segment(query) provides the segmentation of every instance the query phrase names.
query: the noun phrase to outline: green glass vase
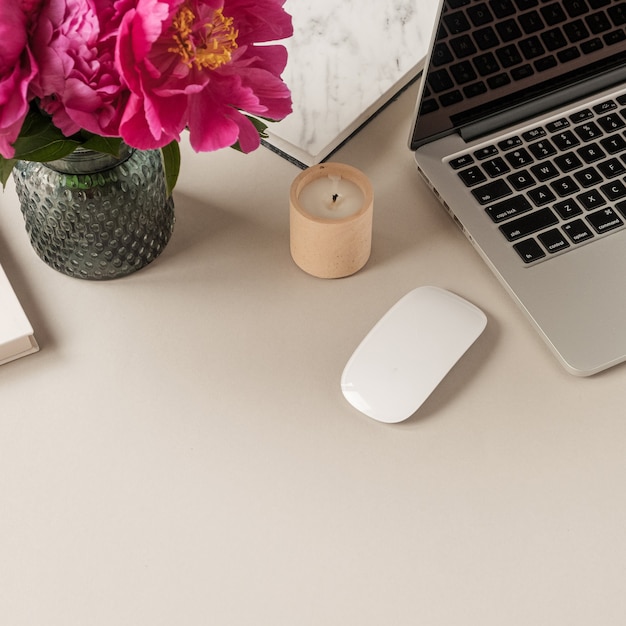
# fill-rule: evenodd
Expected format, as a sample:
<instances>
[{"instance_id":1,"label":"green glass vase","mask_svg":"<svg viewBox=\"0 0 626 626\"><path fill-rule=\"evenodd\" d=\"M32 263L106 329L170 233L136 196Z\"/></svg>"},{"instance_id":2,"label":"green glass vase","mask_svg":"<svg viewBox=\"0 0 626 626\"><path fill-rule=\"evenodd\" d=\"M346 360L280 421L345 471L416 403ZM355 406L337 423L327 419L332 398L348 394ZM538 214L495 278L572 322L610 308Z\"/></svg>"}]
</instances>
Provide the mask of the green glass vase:
<instances>
[{"instance_id":1,"label":"green glass vase","mask_svg":"<svg viewBox=\"0 0 626 626\"><path fill-rule=\"evenodd\" d=\"M52 268L69 276L92 280L104 280L122 277L143 268L159 256L170 239L174 225L174 202L167 193L160 151L156 150L145 151L133 149L123 144L119 157L79 148L65 158L45 163L18 161L14 168L13 175L25 224L32 246L40 258Z\"/></svg>"}]
</instances>

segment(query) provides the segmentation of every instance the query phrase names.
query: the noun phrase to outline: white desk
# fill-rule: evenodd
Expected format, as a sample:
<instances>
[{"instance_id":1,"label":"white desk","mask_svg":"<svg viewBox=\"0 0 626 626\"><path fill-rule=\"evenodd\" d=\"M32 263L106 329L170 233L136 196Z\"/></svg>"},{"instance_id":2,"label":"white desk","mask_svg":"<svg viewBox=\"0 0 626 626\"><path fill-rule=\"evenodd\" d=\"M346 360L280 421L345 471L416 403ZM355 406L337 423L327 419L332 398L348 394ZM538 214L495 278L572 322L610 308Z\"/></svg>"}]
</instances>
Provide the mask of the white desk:
<instances>
[{"instance_id":1,"label":"white desk","mask_svg":"<svg viewBox=\"0 0 626 626\"><path fill-rule=\"evenodd\" d=\"M318 280L301 272L289 258L288 189L299 170L265 148L245 157L231 150L195 156L185 146L182 178L176 192L177 226L165 253L149 267L118 282L94 283L68 278L44 266L29 247L12 185L0 198L0 258L35 328L42 352L0 367L0 623L9 626L435 626L622 625L626 614L626 501L626 367L618 367L586 380L566 375L469 244L416 176L406 141L416 88L412 87L347 144L336 157L369 174L376 190L373 254L366 268L351 278L335 281ZM373 323L404 293L424 283L450 288L486 310L488 329L414 417L396 427L373 422L346 404L338 383L346 360Z\"/></svg>"}]
</instances>

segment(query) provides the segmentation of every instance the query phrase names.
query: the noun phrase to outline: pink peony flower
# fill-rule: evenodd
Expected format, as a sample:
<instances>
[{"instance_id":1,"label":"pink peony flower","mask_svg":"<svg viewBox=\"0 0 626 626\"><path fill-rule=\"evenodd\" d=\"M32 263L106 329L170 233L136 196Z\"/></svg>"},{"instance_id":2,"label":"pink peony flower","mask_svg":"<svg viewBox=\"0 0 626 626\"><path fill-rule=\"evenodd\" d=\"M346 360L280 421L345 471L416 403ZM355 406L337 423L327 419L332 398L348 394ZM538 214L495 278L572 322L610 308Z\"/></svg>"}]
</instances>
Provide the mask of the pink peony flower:
<instances>
[{"instance_id":1,"label":"pink peony flower","mask_svg":"<svg viewBox=\"0 0 626 626\"><path fill-rule=\"evenodd\" d=\"M28 29L33 18L36 14L41 0L23 0L19 2L12 0L0 0L0 13L2 17L0 24L0 39L2 43L0 50L0 154L6 158L12 158L15 152L12 145L16 140L29 109L29 101L28 88L37 71L37 67L28 47Z\"/></svg>"},{"instance_id":2,"label":"pink peony flower","mask_svg":"<svg viewBox=\"0 0 626 626\"><path fill-rule=\"evenodd\" d=\"M52 116L54 124L68 136L82 129L104 136L119 136L119 126L124 108L129 95L115 67L115 37L118 25L110 18L112 2L100 0L48 0L43 7L31 45L40 70L39 76L32 86L34 95L40 98L40 107Z\"/></svg>"},{"instance_id":3,"label":"pink peony flower","mask_svg":"<svg viewBox=\"0 0 626 626\"><path fill-rule=\"evenodd\" d=\"M290 92L280 77L288 56L283 45L257 45L292 35L291 18L283 9L284 0L136 0L134 9L127 10L121 20L116 55L118 68L131 93L120 127L120 135L131 145L144 149L161 147L173 140L179 140L182 129L189 128L191 146L197 151L215 150L238 143L245 153L259 146L259 133L243 112L274 120L282 120L291 110Z\"/></svg>"}]
</instances>

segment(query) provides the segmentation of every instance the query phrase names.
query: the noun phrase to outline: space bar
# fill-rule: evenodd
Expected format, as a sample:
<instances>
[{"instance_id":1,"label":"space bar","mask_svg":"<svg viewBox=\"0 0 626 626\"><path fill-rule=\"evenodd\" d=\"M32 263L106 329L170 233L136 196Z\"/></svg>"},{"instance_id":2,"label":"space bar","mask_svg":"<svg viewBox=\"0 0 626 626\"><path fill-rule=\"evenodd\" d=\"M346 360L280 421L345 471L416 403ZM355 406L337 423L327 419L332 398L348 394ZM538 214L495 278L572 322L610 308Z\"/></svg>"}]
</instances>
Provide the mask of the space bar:
<instances>
[{"instance_id":1,"label":"space bar","mask_svg":"<svg viewBox=\"0 0 626 626\"><path fill-rule=\"evenodd\" d=\"M545 208L513 220L499 227L501 231L509 241L514 241L540 230L558 223L558 220L554 213L549 208Z\"/></svg>"}]
</instances>

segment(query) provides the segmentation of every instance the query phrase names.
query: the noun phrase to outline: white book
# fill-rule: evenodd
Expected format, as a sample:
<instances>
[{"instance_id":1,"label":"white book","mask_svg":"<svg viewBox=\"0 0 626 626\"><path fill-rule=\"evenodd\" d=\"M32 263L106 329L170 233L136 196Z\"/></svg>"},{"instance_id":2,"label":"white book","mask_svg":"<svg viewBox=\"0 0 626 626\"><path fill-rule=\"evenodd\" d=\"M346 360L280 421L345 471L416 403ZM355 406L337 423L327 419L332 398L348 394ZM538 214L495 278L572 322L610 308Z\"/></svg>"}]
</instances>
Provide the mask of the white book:
<instances>
[{"instance_id":1,"label":"white book","mask_svg":"<svg viewBox=\"0 0 626 626\"><path fill-rule=\"evenodd\" d=\"M1 265L0 268L0 365L4 364L19 358L38 351L39 347L35 339L33 329Z\"/></svg>"}]
</instances>

